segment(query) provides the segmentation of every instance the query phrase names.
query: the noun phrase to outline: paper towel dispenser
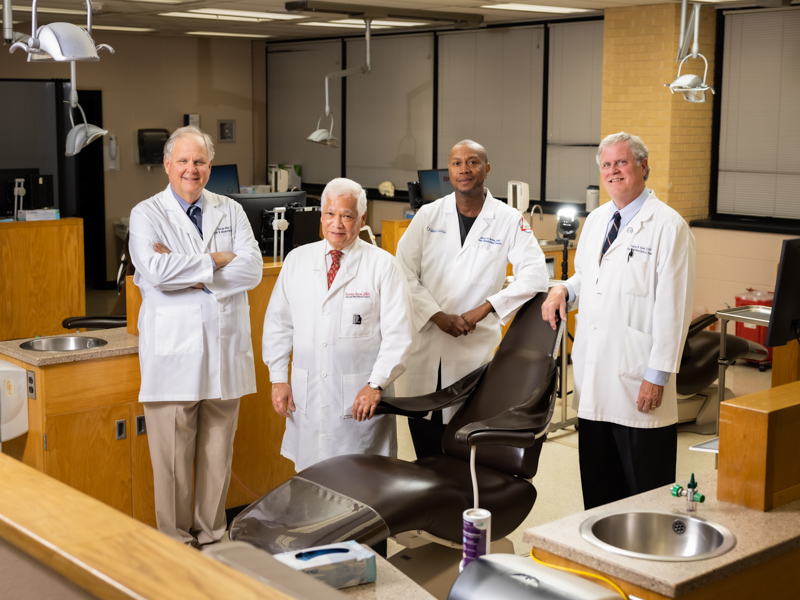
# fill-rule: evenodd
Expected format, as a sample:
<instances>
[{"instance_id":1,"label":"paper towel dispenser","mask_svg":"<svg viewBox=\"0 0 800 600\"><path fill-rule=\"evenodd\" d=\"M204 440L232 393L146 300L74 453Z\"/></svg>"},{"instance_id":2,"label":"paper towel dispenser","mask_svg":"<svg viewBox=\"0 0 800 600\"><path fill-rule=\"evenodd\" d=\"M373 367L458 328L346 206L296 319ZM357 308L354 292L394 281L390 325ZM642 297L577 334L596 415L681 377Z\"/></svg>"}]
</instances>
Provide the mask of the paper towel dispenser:
<instances>
[{"instance_id":1,"label":"paper towel dispenser","mask_svg":"<svg viewBox=\"0 0 800 600\"><path fill-rule=\"evenodd\" d=\"M26 370L5 360L0 360L0 442L8 441L28 432L28 411L27 374Z\"/></svg>"},{"instance_id":2,"label":"paper towel dispenser","mask_svg":"<svg viewBox=\"0 0 800 600\"><path fill-rule=\"evenodd\" d=\"M163 164L163 149L169 137L169 133L167 129L138 129L136 135L136 142L137 152L135 152L135 160L137 164L148 166L159 165Z\"/></svg>"}]
</instances>

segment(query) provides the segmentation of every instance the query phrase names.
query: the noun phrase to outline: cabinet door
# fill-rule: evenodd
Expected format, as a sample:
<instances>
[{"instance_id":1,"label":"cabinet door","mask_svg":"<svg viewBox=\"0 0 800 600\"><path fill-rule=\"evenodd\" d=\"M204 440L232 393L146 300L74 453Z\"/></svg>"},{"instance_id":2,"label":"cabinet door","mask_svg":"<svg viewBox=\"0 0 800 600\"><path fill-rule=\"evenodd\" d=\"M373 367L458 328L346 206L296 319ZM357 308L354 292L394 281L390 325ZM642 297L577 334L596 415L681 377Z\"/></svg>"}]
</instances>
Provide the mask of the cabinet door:
<instances>
[{"instance_id":1,"label":"cabinet door","mask_svg":"<svg viewBox=\"0 0 800 600\"><path fill-rule=\"evenodd\" d=\"M143 431L139 419L144 419L144 412L143 405L138 402L132 402L131 406L133 417L133 429L131 433L132 467L133 480L132 485L132 516L136 519L152 526L156 526L154 501L153 472L149 449L145 421Z\"/></svg>"},{"instance_id":2,"label":"cabinet door","mask_svg":"<svg viewBox=\"0 0 800 600\"><path fill-rule=\"evenodd\" d=\"M45 473L129 515L132 513L131 487L131 412L129 403L51 416L46 419L47 448L45 452Z\"/></svg>"}]
</instances>

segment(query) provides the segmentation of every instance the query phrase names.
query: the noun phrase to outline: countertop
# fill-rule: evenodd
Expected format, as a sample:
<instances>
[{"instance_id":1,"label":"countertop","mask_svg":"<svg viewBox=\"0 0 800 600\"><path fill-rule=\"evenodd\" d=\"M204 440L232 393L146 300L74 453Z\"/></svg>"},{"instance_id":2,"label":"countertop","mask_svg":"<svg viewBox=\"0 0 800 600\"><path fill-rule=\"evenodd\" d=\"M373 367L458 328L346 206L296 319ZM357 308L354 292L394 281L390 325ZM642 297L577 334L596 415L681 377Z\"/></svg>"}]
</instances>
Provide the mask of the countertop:
<instances>
[{"instance_id":1,"label":"countertop","mask_svg":"<svg viewBox=\"0 0 800 600\"><path fill-rule=\"evenodd\" d=\"M37 367L72 362L138 353L139 337L128 333L125 327L77 333L66 333L62 335L75 335L85 337L96 337L106 340L108 344L99 348L62 352L44 352L20 349L20 344L33 338L11 340L0 342L0 355L4 355ZM60 336L46 336L50 337L62 337Z\"/></svg>"},{"instance_id":2,"label":"countertop","mask_svg":"<svg viewBox=\"0 0 800 600\"><path fill-rule=\"evenodd\" d=\"M736 546L729 552L719 557L697 561L669 562L634 559L603 551L581 537L579 529L582 522L591 516L625 510L657 510L686 515L686 499L673 497L667 488L661 488L526 530L522 539L536 548L544 550L668 597L679 597L701 587L723 579L745 569L800 547L800 500L766 512L761 512L716 500L717 471L697 477L699 491L707 498L692 515L717 523L729 529L736 536Z\"/></svg>"}]
</instances>

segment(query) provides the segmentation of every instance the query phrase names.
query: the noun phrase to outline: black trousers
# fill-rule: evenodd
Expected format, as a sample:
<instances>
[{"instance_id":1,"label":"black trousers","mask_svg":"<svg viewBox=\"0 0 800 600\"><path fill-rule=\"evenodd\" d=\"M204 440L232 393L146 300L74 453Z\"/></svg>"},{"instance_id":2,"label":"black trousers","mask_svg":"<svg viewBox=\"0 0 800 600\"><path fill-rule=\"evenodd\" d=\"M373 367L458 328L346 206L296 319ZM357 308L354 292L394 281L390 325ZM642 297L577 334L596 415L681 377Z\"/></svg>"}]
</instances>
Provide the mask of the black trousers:
<instances>
[{"instance_id":1,"label":"black trousers","mask_svg":"<svg viewBox=\"0 0 800 600\"><path fill-rule=\"evenodd\" d=\"M436 411L432 413L430 420L419 418L409 418L408 423L416 455L418 460L429 456L442 455L442 439L446 426L443 422L441 411Z\"/></svg>"},{"instance_id":2,"label":"black trousers","mask_svg":"<svg viewBox=\"0 0 800 600\"><path fill-rule=\"evenodd\" d=\"M418 460L430 456L443 455L442 444L443 435L446 428L446 424L444 424L441 411L434 411L431 415L431 419L413 418L408 419L409 428L417 459ZM436 388L436 392L441 389L441 362L439 366Z\"/></svg>"},{"instance_id":3,"label":"black trousers","mask_svg":"<svg viewBox=\"0 0 800 600\"><path fill-rule=\"evenodd\" d=\"M675 482L677 451L677 424L665 427L651 429L627 427L613 423L579 419L579 459L584 505L586 510L662 486L668 486Z\"/></svg>"}]
</instances>

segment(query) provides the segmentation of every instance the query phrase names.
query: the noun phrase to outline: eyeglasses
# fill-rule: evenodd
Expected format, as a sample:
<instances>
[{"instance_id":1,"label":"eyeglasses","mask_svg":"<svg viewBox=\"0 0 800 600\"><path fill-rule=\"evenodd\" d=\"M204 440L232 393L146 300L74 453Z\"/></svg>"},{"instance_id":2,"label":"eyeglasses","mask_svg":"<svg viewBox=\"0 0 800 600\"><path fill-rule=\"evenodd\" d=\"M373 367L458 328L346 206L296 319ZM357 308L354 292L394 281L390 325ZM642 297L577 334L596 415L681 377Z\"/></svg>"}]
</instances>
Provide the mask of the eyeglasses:
<instances>
[{"instance_id":1,"label":"eyeglasses","mask_svg":"<svg viewBox=\"0 0 800 600\"><path fill-rule=\"evenodd\" d=\"M618 160L613 162L603 162L601 165L601 169L606 170L610 169L613 166L621 168L628 165L629 161L625 160Z\"/></svg>"}]
</instances>

